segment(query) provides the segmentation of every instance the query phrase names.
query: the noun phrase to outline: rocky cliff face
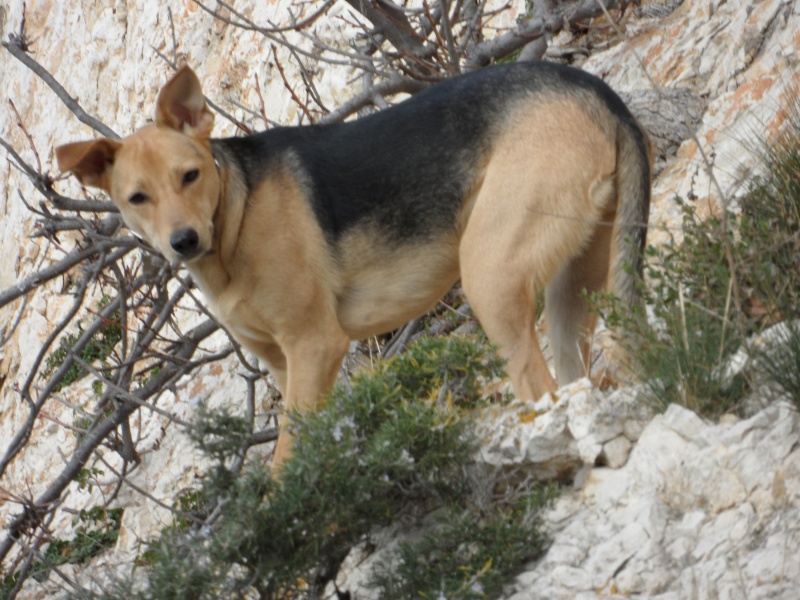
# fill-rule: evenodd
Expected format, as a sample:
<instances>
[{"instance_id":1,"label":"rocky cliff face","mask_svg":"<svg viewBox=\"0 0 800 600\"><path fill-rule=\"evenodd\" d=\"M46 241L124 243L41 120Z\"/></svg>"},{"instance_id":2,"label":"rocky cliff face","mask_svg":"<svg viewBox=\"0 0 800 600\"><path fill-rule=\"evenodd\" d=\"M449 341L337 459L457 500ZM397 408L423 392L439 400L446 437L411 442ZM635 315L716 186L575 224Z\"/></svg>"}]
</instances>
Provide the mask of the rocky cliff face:
<instances>
[{"instance_id":1,"label":"rocky cliff face","mask_svg":"<svg viewBox=\"0 0 800 600\"><path fill-rule=\"evenodd\" d=\"M795 413L779 404L747 420L710 425L677 407L646 425L630 417L607 430L608 415L594 422L580 419L582 405L615 406L607 393L577 391L549 417L558 429L554 447L568 452L569 460L590 464L603 452L605 468L586 468L583 487L561 498L548 518L555 542L545 558L512 583L511 598L590 598L633 593L660 598L794 598L800 586L798 507L800 484L799 424ZM651 0L624 21L625 32L606 35L583 64L626 96L647 123L647 113L674 114L676 126L653 132L660 153L649 237L656 244L680 223L675 194L709 208L734 199L756 158L750 150L758 137L770 137L780 129L791 88L800 84L800 6L788 0L722 0L670 2ZM60 81L85 110L124 135L151 119L156 92L171 70L155 51L192 63L209 91L244 122L252 117L229 101L258 107L257 74L270 119L293 124L298 116L274 66L270 46L258 34L226 25L190 2L90 2L42 0L28 3L24 13L33 56ZM67 281L61 280L0 311L0 325L22 319L11 340L0 349L0 453L27 415L14 386L28 375L35 352L69 305ZM45 168L55 172L53 145L93 136L38 77L7 52L0 50L3 98L12 100ZM0 165L0 290L8 289L38 267L60 258L63 247L29 237L35 222L22 200L38 201L30 182L4 159ZM0 480L0 526L19 508L13 500L18 492L37 496L75 446L74 435L59 423L72 422L72 407L56 404L35 424L33 440ZM187 485L202 467L174 426L151 414L137 420L147 451L131 480L168 505L175 490ZM179 382L160 405L186 419L198 399L221 405L245 393L235 358ZM140 544L166 523L170 515L130 487L118 499L127 506L117 548L99 561L112 564L131 560ZM506 413L487 436L496 442L488 454L504 460L542 464L542 453L514 454L509 439L537 438ZM321 67L316 80L328 106L337 106L353 93L349 70ZM0 133L32 164L38 159L8 103L0 111ZM243 2L236 6L258 23L283 18L292 3L282 0L273 3ZM0 6L0 30L5 37L21 28L23 1L11 0ZM100 486L91 491L74 488L64 505L77 509L101 499L108 490ZM551 41L551 54L583 54L579 42L563 34ZM343 22L331 19L318 22L318 32L332 40L346 38ZM21 597L47 597L58 584L28 581ZM215 134L233 134L232 124L219 122ZM69 400L90 392L80 388L66 394ZM68 514L50 526L68 528Z\"/></svg>"}]
</instances>

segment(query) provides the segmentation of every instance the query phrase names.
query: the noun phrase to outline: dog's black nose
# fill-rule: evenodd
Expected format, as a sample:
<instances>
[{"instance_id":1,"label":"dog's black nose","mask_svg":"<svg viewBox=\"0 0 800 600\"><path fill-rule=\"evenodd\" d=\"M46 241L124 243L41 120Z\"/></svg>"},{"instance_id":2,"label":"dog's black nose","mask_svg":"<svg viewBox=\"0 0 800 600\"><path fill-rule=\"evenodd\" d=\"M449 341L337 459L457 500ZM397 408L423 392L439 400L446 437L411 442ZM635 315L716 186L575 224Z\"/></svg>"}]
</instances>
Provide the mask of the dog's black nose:
<instances>
[{"instance_id":1,"label":"dog's black nose","mask_svg":"<svg viewBox=\"0 0 800 600\"><path fill-rule=\"evenodd\" d=\"M190 258L197 254L199 247L199 237L196 231L190 227L186 227L175 231L170 236L170 245L177 254L184 258Z\"/></svg>"}]
</instances>

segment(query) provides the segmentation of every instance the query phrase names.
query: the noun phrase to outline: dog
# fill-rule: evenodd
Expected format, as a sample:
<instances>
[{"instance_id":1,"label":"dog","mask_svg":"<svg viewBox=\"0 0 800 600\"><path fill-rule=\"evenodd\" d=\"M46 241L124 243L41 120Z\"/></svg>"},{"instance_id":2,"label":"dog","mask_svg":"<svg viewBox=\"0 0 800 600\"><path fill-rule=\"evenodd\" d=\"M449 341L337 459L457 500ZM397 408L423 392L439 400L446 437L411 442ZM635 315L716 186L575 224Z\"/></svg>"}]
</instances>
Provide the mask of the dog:
<instances>
[{"instance_id":1,"label":"dog","mask_svg":"<svg viewBox=\"0 0 800 600\"><path fill-rule=\"evenodd\" d=\"M172 262L184 262L215 314L240 343L264 361L278 383L288 409L317 410L335 380L351 340L388 332L429 311L458 279L483 330L503 355L516 397L535 399L558 388L537 342L535 302L542 290L557 380L562 385L588 374L589 340L597 318L588 312L582 291L610 290L634 306L640 302L635 281L642 272L650 200L652 159L648 137L621 99L600 79L578 69L547 62L525 62L491 67L445 80L385 110L340 124L276 127L247 137L211 138L214 117L206 105L198 76L188 67L181 68L158 94L156 121L120 141L105 139L66 144L55 149L60 170L110 194L128 227ZM283 424L272 464L277 467L291 455L291 439Z\"/></svg>"}]
</instances>

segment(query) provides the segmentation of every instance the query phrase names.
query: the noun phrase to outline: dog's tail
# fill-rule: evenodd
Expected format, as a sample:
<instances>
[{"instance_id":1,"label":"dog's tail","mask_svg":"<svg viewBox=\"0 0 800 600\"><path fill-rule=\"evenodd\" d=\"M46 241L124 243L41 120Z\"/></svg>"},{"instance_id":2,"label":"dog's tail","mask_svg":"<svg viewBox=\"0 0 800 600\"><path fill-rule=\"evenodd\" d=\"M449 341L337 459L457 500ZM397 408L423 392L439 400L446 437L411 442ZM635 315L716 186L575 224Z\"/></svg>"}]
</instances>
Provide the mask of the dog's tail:
<instances>
[{"instance_id":1,"label":"dog's tail","mask_svg":"<svg viewBox=\"0 0 800 600\"><path fill-rule=\"evenodd\" d=\"M641 305L642 301L640 290L644 267L644 252L651 195L652 163L652 151L649 139L642 127L632 118L619 123L617 137L617 170L616 175L617 207L612 255L614 259L612 263L611 282L613 292L630 306Z\"/></svg>"}]
</instances>

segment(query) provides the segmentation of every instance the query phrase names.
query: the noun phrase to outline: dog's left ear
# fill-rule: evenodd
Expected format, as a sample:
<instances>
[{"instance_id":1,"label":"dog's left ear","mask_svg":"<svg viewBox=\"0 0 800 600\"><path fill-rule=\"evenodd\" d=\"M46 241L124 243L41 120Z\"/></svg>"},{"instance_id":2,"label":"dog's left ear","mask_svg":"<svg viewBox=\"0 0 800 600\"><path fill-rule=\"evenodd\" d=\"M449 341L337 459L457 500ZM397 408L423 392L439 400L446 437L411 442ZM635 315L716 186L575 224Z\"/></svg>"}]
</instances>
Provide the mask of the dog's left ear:
<instances>
[{"instance_id":1,"label":"dog's left ear","mask_svg":"<svg viewBox=\"0 0 800 600\"><path fill-rule=\"evenodd\" d=\"M190 67L184 66L162 87L157 100L156 121L159 126L165 126L182 132L197 139L203 140L209 138L213 127L214 117L206 104L199 79Z\"/></svg>"}]
</instances>

